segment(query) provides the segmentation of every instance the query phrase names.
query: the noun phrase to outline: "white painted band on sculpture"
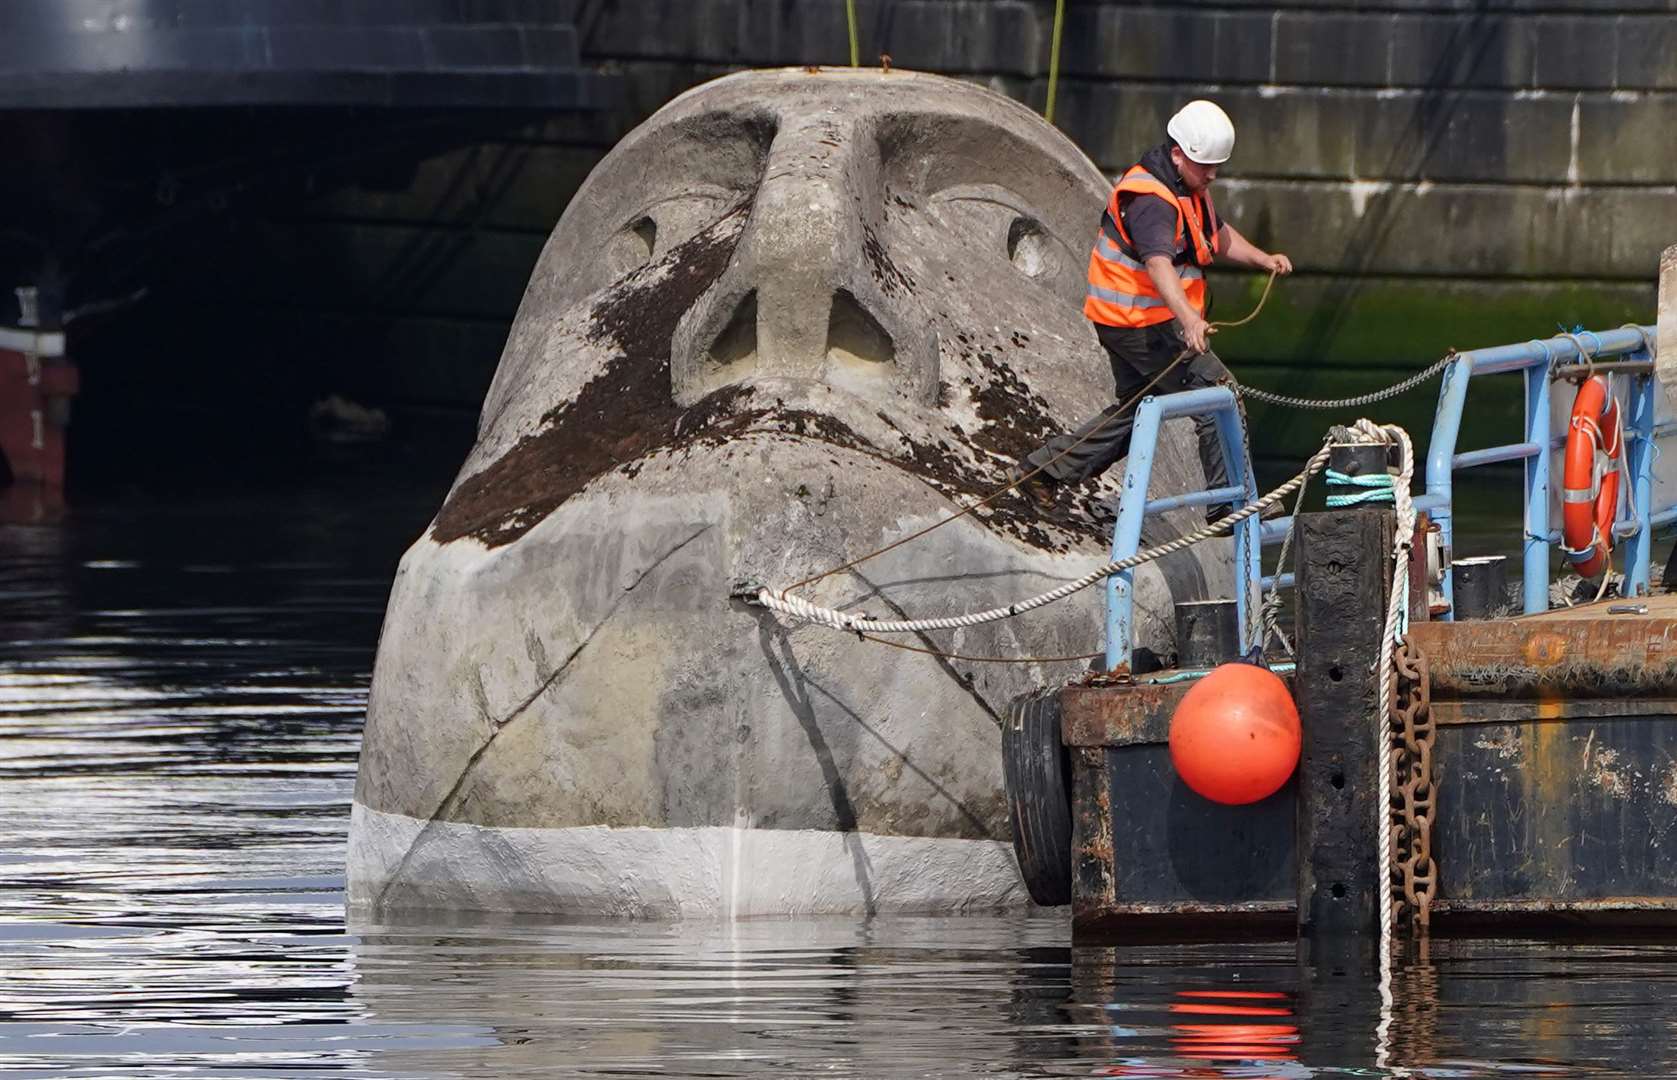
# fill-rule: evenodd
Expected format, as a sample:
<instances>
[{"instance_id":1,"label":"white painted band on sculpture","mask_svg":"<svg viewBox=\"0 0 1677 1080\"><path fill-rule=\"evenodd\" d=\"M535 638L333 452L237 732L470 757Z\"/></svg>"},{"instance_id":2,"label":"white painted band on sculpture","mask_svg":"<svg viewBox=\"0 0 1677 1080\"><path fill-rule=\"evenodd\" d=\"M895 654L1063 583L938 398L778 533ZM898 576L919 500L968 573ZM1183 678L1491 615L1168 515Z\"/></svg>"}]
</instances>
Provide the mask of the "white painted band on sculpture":
<instances>
[{"instance_id":1,"label":"white painted band on sculpture","mask_svg":"<svg viewBox=\"0 0 1677 1080\"><path fill-rule=\"evenodd\" d=\"M350 907L363 910L376 906L530 912L581 917L730 919L754 916L889 913L945 913L1031 906L1010 842L1003 841L881 835L857 832L717 827L668 828L585 826L563 828L493 827L419 819L375 810L352 803L348 869Z\"/></svg>"}]
</instances>

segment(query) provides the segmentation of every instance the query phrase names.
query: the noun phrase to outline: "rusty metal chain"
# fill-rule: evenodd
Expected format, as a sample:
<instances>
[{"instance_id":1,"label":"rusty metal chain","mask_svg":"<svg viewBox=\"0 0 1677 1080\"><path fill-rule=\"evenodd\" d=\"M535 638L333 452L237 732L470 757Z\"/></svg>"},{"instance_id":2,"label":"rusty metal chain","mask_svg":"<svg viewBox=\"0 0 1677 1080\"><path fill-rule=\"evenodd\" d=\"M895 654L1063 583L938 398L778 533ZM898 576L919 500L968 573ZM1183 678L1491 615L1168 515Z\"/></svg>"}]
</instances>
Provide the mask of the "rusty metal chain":
<instances>
[{"instance_id":1,"label":"rusty metal chain","mask_svg":"<svg viewBox=\"0 0 1677 1080\"><path fill-rule=\"evenodd\" d=\"M1396 674L1392 702L1393 775L1392 837L1396 916L1418 936L1428 932L1431 903L1437 891L1437 869L1431 854L1432 826L1436 816L1436 784L1432 758L1436 731L1430 708L1430 681L1426 656L1405 637L1393 651L1392 660Z\"/></svg>"}]
</instances>

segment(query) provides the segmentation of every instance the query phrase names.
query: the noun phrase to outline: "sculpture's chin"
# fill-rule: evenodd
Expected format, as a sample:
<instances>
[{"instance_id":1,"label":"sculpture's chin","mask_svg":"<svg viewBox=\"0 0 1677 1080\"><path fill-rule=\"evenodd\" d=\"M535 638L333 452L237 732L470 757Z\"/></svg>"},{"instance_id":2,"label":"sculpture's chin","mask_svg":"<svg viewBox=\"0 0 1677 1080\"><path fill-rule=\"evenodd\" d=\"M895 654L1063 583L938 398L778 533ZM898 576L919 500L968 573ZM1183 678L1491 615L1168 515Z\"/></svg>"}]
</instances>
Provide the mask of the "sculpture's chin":
<instances>
[{"instance_id":1,"label":"sculpture's chin","mask_svg":"<svg viewBox=\"0 0 1677 1080\"><path fill-rule=\"evenodd\" d=\"M740 918L749 916L960 912L1025 906L1030 903L1009 841L891 836L852 831L721 826L656 828L591 826L564 828L491 827L433 822L384 813L356 804L352 810L350 909L353 915L400 908L472 909L605 918ZM402 860L423 832L426 842L411 859Z\"/></svg>"},{"instance_id":2,"label":"sculpture's chin","mask_svg":"<svg viewBox=\"0 0 1677 1080\"><path fill-rule=\"evenodd\" d=\"M818 627L792 626L728 596L742 578L786 586L948 515L951 504L918 477L863 454L808 440L742 437L650 459L599 480L510 545L419 541L403 561L380 648L360 778L351 879L360 902L394 902L404 888L448 904L452 889L504 892L480 907L527 906L518 896L591 896L579 909L590 914L831 908L793 895L757 860L804 852L813 883L838 875L848 884L818 889L828 900L871 888L868 873L904 876L923 855L924 884L891 890L906 911L1013 902L1015 884L998 750L998 719L1011 695L1079 665L977 665L888 648ZM1047 553L969 518L864 565L812 584L803 594L830 605L859 605L878 614L997 606L1079 575L1100 557ZM976 655L1086 655L1099 645L1098 595L1092 591L1029 619L908 644ZM690 877L591 892L589 882L548 879L567 871L548 856L611 865L612 854L663 844L691 853ZM717 892L714 883L739 872L786 901L748 891ZM506 864L500 878L478 874L485 860ZM661 840L641 835L646 830L678 830ZM981 886L957 868L994 878Z\"/></svg>"}]
</instances>

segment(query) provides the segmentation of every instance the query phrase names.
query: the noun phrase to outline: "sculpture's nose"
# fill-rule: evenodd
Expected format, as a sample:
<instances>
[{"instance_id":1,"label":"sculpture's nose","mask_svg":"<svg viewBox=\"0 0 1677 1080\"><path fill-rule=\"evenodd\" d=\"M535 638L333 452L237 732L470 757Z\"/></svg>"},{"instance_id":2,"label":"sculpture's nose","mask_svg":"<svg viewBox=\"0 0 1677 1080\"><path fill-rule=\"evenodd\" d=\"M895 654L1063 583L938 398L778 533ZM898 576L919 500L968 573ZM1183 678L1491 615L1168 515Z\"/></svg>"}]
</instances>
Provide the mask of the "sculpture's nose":
<instances>
[{"instance_id":1,"label":"sculpture's nose","mask_svg":"<svg viewBox=\"0 0 1677 1080\"><path fill-rule=\"evenodd\" d=\"M897 271L882 286L880 265L891 266L878 238L882 194L878 150L872 135L853 119L818 113L791 120L777 132L746 226L729 269L708 296L681 323L672 346L672 385L677 401L690 402L723 385L768 378L823 380L853 391L935 396L937 381L935 340L923 318L911 317L912 291Z\"/></svg>"}]
</instances>

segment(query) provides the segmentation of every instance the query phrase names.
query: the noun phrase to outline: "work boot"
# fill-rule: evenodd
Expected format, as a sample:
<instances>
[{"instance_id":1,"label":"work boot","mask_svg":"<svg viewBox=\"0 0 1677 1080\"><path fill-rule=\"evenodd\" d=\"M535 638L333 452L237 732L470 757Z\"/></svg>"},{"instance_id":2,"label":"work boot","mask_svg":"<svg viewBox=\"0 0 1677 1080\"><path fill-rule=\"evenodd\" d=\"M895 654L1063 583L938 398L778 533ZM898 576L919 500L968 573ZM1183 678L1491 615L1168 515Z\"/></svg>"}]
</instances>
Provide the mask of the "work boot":
<instances>
[{"instance_id":1,"label":"work boot","mask_svg":"<svg viewBox=\"0 0 1677 1080\"><path fill-rule=\"evenodd\" d=\"M1053 490L1054 482L1043 473L1028 467L1020 466L1010 470L1009 480L1015 484L1018 491L1027 497L1032 504L1040 511L1052 510L1056 504Z\"/></svg>"}]
</instances>

